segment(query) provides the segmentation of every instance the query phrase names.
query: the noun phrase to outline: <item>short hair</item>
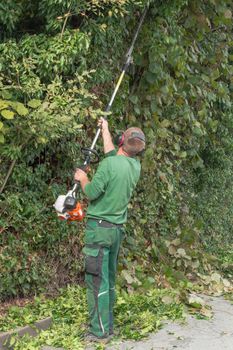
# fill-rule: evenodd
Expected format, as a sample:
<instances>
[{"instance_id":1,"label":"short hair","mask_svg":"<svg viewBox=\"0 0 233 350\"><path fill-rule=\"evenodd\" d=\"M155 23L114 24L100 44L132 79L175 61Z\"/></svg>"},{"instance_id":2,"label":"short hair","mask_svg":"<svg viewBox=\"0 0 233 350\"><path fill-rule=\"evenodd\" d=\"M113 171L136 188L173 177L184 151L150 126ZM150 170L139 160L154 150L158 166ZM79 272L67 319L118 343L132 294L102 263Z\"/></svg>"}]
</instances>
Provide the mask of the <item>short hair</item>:
<instances>
[{"instance_id":1,"label":"short hair","mask_svg":"<svg viewBox=\"0 0 233 350\"><path fill-rule=\"evenodd\" d=\"M122 147L125 152L130 156L133 157L139 154L144 151L145 147L145 136L143 132L140 128L136 127L129 127L124 133L124 139Z\"/></svg>"}]
</instances>

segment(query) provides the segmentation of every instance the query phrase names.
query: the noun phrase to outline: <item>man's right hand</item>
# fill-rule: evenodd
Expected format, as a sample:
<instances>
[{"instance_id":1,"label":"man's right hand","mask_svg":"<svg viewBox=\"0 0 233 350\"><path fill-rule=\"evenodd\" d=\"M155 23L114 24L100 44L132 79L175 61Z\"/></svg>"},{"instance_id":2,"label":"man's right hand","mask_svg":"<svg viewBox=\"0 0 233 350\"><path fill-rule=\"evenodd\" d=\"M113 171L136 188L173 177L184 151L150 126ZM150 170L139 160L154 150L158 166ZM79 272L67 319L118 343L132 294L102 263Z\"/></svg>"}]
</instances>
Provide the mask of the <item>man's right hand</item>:
<instances>
[{"instance_id":1,"label":"man's right hand","mask_svg":"<svg viewBox=\"0 0 233 350\"><path fill-rule=\"evenodd\" d=\"M104 152L105 154L113 150L115 150L115 148L112 141L111 135L109 131L108 124L107 120L102 117L101 117L98 122L98 127L102 130L102 134L104 146Z\"/></svg>"},{"instance_id":2,"label":"man's right hand","mask_svg":"<svg viewBox=\"0 0 233 350\"><path fill-rule=\"evenodd\" d=\"M108 124L107 120L102 117L101 117L98 122L98 127L102 130L102 134L103 133L110 130L108 128Z\"/></svg>"}]
</instances>

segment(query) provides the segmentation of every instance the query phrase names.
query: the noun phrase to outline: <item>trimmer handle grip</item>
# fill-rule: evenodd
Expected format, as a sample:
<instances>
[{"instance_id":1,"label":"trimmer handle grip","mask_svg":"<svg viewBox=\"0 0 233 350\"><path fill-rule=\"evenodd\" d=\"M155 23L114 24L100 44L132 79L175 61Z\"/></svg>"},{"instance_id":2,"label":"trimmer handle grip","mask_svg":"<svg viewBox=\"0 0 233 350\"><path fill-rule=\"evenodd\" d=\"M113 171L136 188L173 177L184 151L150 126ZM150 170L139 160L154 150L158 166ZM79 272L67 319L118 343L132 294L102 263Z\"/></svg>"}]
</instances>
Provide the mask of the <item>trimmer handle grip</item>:
<instances>
[{"instance_id":1,"label":"trimmer handle grip","mask_svg":"<svg viewBox=\"0 0 233 350\"><path fill-rule=\"evenodd\" d=\"M86 173L88 173L89 169L89 164L85 165L81 164L83 165L78 165L76 169L80 169ZM77 193L81 186L80 183L80 181L74 180L74 184L75 184L73 188L73 190L76 194Z\"/></svg>"},{"instance_id":2,"label":"trimmer handle grip","mask_svg":"<svg viewBox=\"0 0 233 350\"><path fill-rule=\"evenodd\" d=\"M77 193L81 187L80 181L75 180L74 183L74 185L72 189L72 192L75 192L77 195Z\"/></svg>"},{"instance_id":3,"label":"trimmer handle grip","mask_svg":"<svg viewBox=\"0 0 233 350\"><path fill-rule=\"evenodd\" d=\"M82 165L78 165L77 168L78 169L80 169L87 173L89 172L90 165L88 164L84 165L83 163Z\"/></svg>"}]
</instances>

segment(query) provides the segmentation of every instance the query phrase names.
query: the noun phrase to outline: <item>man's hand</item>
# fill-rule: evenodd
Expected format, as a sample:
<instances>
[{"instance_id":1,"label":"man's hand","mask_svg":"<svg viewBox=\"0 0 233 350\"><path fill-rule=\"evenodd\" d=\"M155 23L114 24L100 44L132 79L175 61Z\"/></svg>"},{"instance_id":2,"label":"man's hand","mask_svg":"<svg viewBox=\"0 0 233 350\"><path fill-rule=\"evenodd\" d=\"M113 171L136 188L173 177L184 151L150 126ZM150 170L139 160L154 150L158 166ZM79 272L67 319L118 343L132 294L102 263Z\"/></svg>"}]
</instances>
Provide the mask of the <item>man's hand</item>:
<instances>
[{"instance_id":1,"label":"man's hand","mask_svg":"<svg viewBox=\"0 0 233 350\"><path fill-rule=\"evenodd\" d=\"M77 181L83 182L82 181L87 179L87 176L86 172L85 172L81 169L77 168L74 175L74 179Z\"/></svg>"},{"instance_id":2,"label":"man's hand","mask_svg":"<svg viewBox=\"0 0 233 350\"><path fill-rule=\"evenodd\" d=\"M83 192L85 187L89 182L86 172L85 172L82 170L78 168L77 168L75 172L74 177L75 181L79 181L81 185Z\"/></svg>"},{"instance_id":3,"label":"man's hand","mask_svg":"<svg viewBox=\"0 0 233 350\"><path fill-rule=\"evenodd\" d=\"M102 133L106 133L104 132L109 131L108 127L108 123L107 120L102 117L101 117L98 122L98 126L102 131Z\"/></svg>"},{"instance_id":4,"label":"man's hand","mask_svg":"<svg viewBox=\"0 0 233 350\"><path fill-rule=\"evenodd\" d=\"M109 131L108 124L107 120L106 120L102 117L101 117L98 122L98 125L101 130L102 130L102 134L104 146L104 152L105 154L111 151L115 150L115 148L112 141L111 135Z\"/></svg>"}]
</instances>

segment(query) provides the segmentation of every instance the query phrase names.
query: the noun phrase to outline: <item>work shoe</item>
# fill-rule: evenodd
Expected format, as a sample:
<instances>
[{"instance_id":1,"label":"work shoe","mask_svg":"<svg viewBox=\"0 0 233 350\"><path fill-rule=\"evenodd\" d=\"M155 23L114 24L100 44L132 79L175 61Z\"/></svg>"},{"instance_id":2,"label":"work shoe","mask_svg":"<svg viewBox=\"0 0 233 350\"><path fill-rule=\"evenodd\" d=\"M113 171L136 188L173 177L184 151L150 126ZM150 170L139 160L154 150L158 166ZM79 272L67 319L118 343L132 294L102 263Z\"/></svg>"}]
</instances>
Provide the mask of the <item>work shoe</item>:
<instances>
[{"instance_id":1,"label":"work shoe","mask_svg":"<svg viewBox=\"0 0 233 350\"><path fill-rule=\"evenodd\" d=\"M120 331L118 330L113 330L115 331L111 330L109 332L109 336L113 337L114 336L119 336L120 335Z\"/></svg>"},{"instance_id":2,"label":"work shoe","mask_svg":"<svg viewBox=\"0 0 233 350\"><path fill-rule=\"evenodd\" d=\"M106 336L102 337L99 337L91 333L88 333L85 337L85 341L90 342L96 342L100 343L105 344L109 343L110 341L113 337L113 335Z\"/></svg>"}]
</instances>

